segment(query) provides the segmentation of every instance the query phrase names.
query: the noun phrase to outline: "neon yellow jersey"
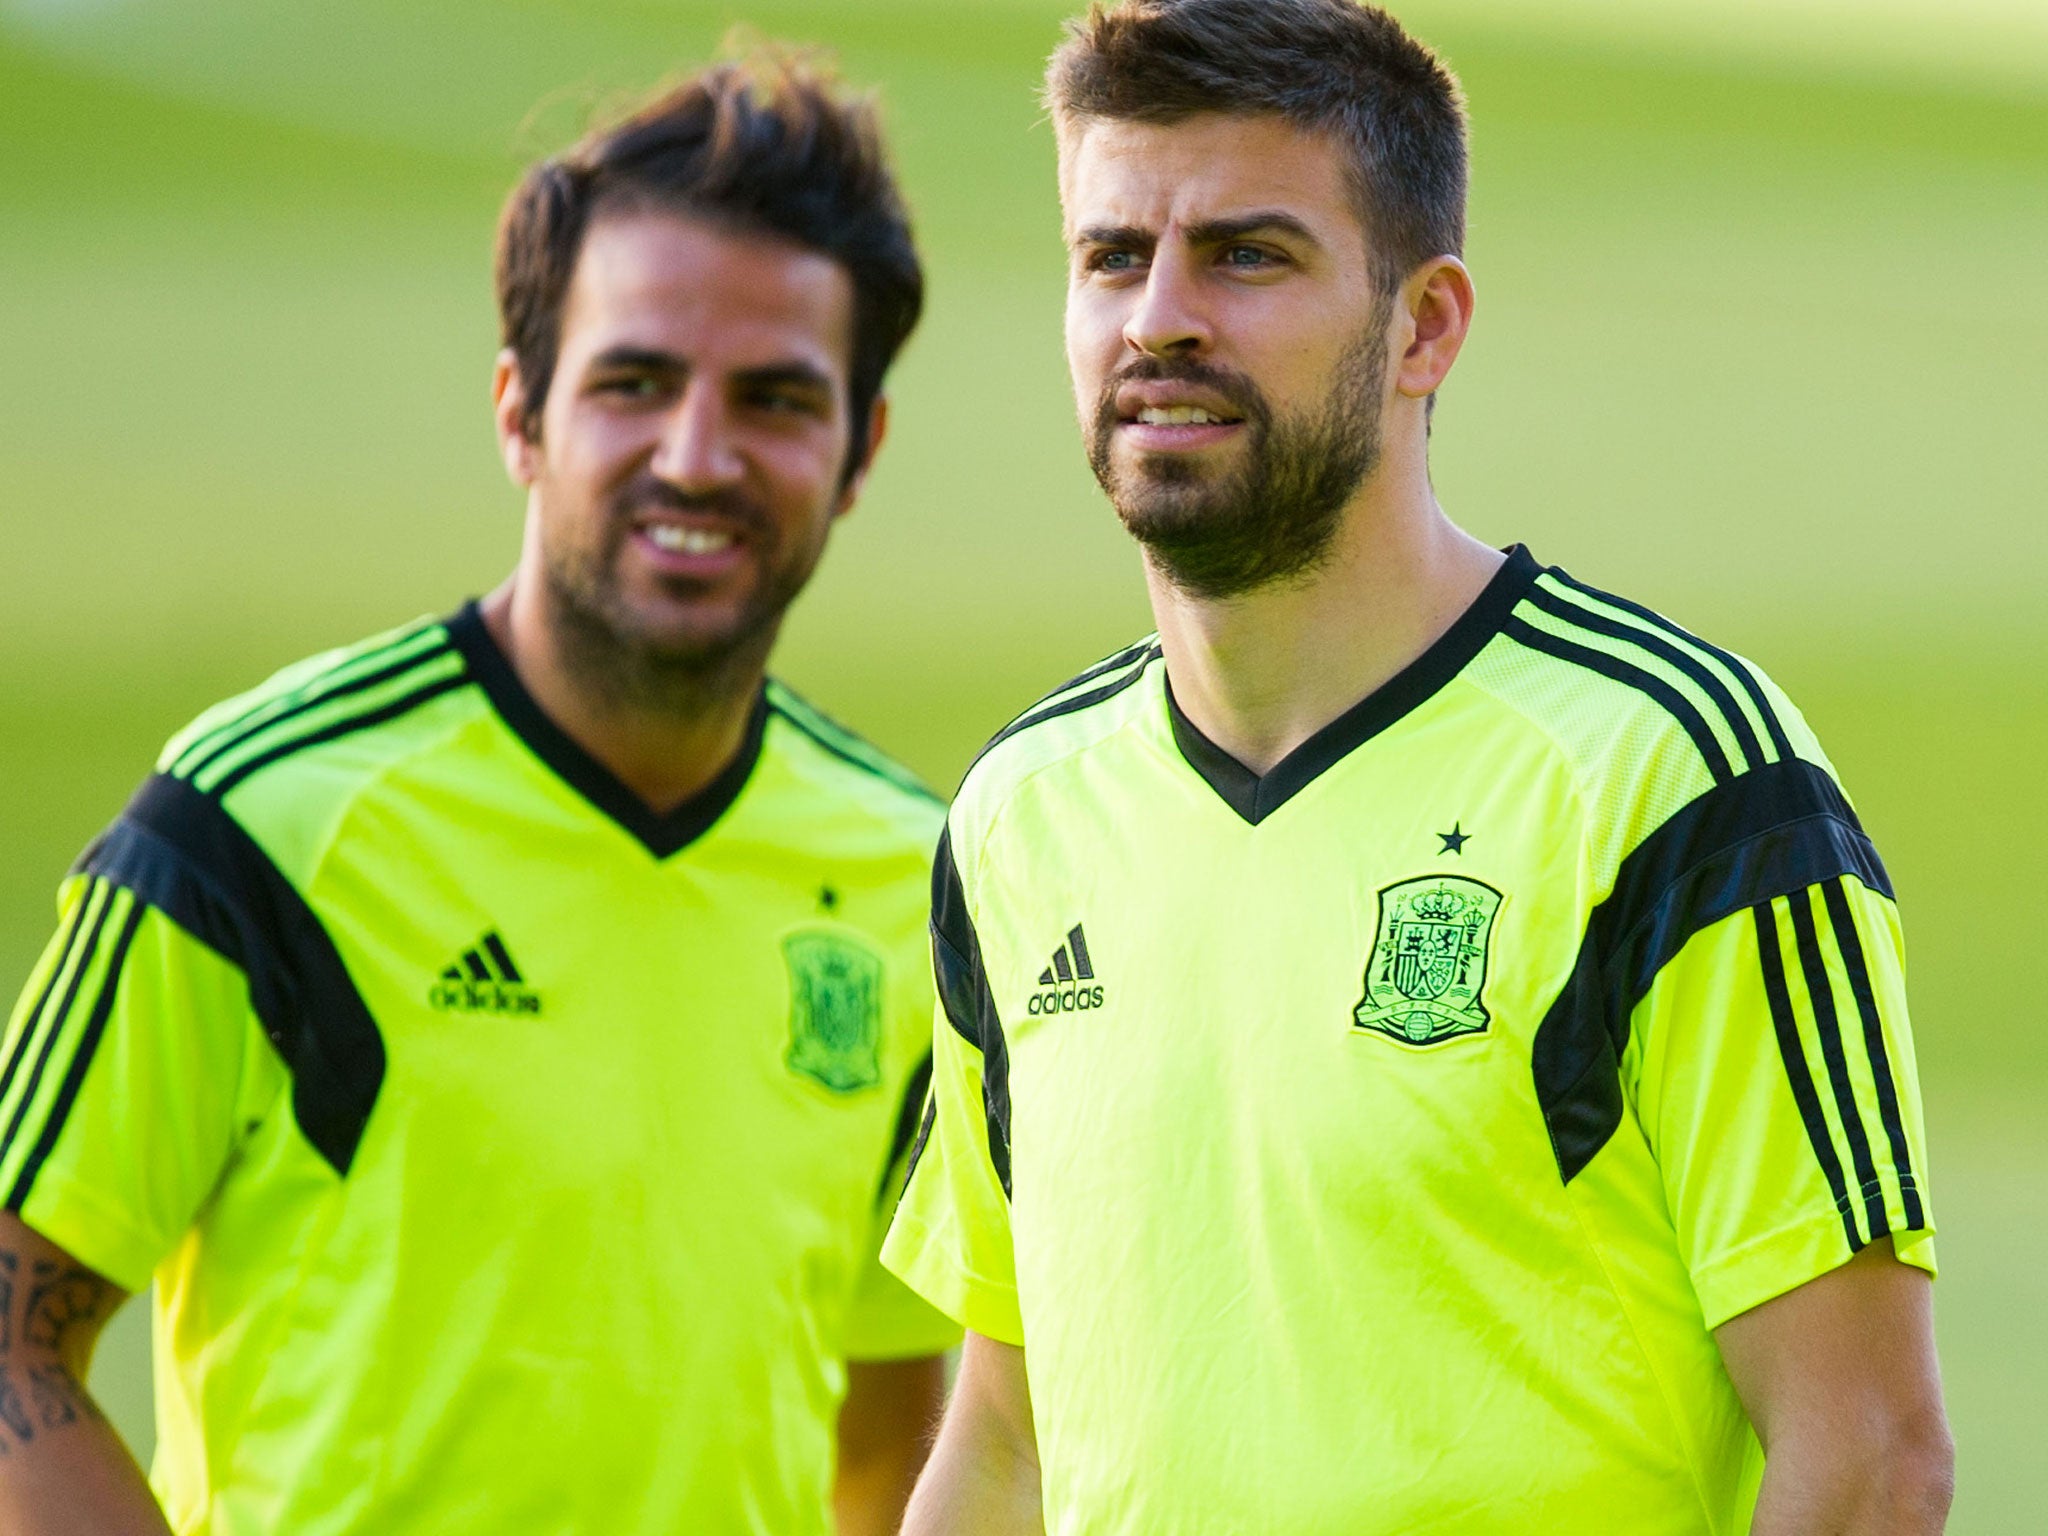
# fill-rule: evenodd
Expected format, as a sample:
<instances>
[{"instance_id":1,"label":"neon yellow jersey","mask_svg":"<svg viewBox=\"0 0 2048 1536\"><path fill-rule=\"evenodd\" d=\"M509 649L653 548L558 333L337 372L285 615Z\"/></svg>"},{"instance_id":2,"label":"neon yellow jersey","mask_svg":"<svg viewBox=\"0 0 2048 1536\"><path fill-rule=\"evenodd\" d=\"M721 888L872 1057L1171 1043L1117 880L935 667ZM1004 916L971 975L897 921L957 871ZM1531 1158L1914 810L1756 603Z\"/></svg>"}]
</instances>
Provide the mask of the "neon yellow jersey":
<instances>
[{"instance_id":1,"label":"neon yellow jersey","mask_svg":"<svg viewBox=\"0 0 2048 1536\"><path fill-rule=\"evenodd\" d=\"M824 1533L845 1359L907 1357L942 1351L958 1331L879 1268L874 1256L925 1091L932 1001L924 933L926 876L943 809L904 772L770 682L738 761L675 813L653 816L541 714L470 609L294 668L191 726L63 888L61 927L14 1013L0 1075L0 1196L29 1224L125 1288L157 1282L158 1493L180 1534L630 1532Z\"/></svg>"},{"instance_id":2,"label":"neon yellow jersey","mask_svg":"<svg viewBox=\"0 0 2048 1536\"><path fill-rule=\"evenodd\" d=\"M1371 1536L1410 1533L1695 1536L1746 1531L1762 1458L1709 1331L1889 1235L1909 1262L1933 1269L1921 1129L1890 882L1805 724L1757 670L1639 608L1581 587L1517 549L1473 608L1415 664L1258 778L1206 741L1174 707L1157 645L1129 649L1053 695L995 739L958 794L935 874L934 940L941 998L933 1097L884 1260L971 1329L1025 1347L1050 1536Z\"/></svg>"}]
</instances>

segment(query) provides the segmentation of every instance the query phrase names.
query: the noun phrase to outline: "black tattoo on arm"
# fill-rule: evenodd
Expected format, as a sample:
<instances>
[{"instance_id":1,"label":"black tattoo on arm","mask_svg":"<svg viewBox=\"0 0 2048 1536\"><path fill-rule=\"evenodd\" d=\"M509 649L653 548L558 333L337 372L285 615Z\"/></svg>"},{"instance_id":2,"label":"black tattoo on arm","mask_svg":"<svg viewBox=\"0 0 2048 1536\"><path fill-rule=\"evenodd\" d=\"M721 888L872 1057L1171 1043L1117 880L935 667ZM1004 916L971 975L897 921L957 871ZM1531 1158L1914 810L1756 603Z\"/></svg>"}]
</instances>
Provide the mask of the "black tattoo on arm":
<instances>
[{"instance_id":1,"label":"black tattoo on arm","mask_svg":"<svg viewBox=\"0 0 2048 1536\"><path fill-rule=\"evenodd\" d=\"M107 1280L78 1264L0 1247L0 1457L8 1456L42 1436L103 1417L80 1381L100 1327L119 1305L123 1294Z\"/></svg>"},{"instance_id":2,"label":"black tattoo on arm","mask_svg":"<svg viewBox=\"0 0 2048 1536\"><path fill-rule=\"evenodd\" d=\"M75 1347L79 1328L96 1329L118 1302L118 1293L104 1279L76 1264L66 1266L37 1260L23 1313L23 1337L30 1346L66 1356Z\"/></svg>"}]
</instances>

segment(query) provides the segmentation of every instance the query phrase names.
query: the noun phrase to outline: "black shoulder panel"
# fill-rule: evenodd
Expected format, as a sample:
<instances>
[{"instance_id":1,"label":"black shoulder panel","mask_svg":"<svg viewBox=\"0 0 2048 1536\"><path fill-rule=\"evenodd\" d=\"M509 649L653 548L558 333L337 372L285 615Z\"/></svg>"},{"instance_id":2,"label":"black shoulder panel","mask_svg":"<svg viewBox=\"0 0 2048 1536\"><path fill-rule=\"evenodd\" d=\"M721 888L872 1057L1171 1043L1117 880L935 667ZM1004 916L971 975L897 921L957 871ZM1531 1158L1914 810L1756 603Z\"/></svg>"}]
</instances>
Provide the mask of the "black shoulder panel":
<instances>
[{"instance_id":1,"label":"black shoulder panel","mask_svg":"<svg viewBox=\"0 0 2048 1536\"><path fill-rule=\"evenodd\" d=\"M339 1174L347 1174L381 1087L386 1061L381 1035L323 924L251 836L213 799L184 781L159 774L147 781L113 826L82 858L82 870L120 884L242 969L248 980L254 1010L292 1075L294 1114L307 1139Z\"/></svg>"},{"instance_id":2,"label":"black shoulder panel","mask_svg":"<svg viewBox=\"0 0 2048 1536\"><path fill-rule=\"evenodd\" d=\"M981 1053L983 1061L983 1094L990 1158L1006 1196L1011 1192L1010 1125L1007 1048L985 973L980 943L966 905L950 843L950 827L941 837L934 863L931 930L937 988L941 1003L954 1031Z\"/></svg>"},{"instance_id":3,"label":"black shoulder panel","mask_svg":"<svg viewBox=\"0 0 2048 1536\"><path fill-rule=\"evenodd\" d=\"M1532 1057L1535 1085L1563 1180L1573 1179L1610 1138L1624 1114L1618 1063L1628 1043L1631 1014L1661 970L1695 934L1740 911L1846 874L1888 897L1893 891L1883 865L1840 790L1824 769L1790 758L1723 781L1681 809L1623 860L1612 891L1590 917L1574 971L1538 1028Z\"/></svg>"}]
</instances>

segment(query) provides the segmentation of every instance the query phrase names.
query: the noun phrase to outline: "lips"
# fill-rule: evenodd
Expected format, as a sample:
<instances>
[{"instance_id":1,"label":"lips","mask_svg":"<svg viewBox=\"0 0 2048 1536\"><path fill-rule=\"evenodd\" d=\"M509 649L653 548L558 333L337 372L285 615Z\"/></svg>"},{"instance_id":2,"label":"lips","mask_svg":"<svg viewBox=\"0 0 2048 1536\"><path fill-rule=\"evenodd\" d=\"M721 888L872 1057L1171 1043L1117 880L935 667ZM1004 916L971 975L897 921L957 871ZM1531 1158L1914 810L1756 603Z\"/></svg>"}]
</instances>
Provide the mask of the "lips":
<instances>
[{"instance_id":1,"label":"lips","mask_svg":"<svg viewBox=\"0 0 2048 1536\"><path fill-rule=\"evenodd\" d=\"M739 541L731 529L660 521L644 524L638 531L655 547L667 553L687 555L708 555L720 553L735 546Z\"/></svg>"},{"instance_id":2,"label":"lips","mask_svg":"<svg viewBox=\"0 0 2048 1536\"><path fill-rule=\"evenodd\" d=\"M1126 385L1116 393L1116 436L1133 448L1148 454L1173 454L1203 449L1234 437L1244 425L1244 416L1214 391L1171 382Z\"/></svg>"},{"instance_id":3,"label":"lips","mask_svg":"<svg viewBox=\"0 0 2048 1536\"><path fill-rule=\"evenodd\" d=\"M1129 363L1106 382L1098 398L1090 439L1090 458L1099 478L1109 473L1115 445L1144 457L1197 454L1235 442L1265 427L1270 415L1256 386L1243 375L1193 359L1144 356Z\"/></svg>"},{"instance_id":4,"label":"lips","mask_svg":"<svg viewBox=\"0 0 2048 1536\"><path fill-rule=\"evenodd\" d=\"M1153 426L1236 425L1244 421L1244 413L1215 389L1183 382L1162 380L1126 383L1117 389L1115 398L1117 418L1123 423Z\"/></svg>"},{"instance_id":5,"label":"lips","mask_svg":"<svg viewBox=\"0 0 2048 1536\"><path fill-rule=\"evenodd\" d=\"M762 542L755 533L761 518L754 508L731 497L682 498L666 488L633 498L626 511L627 538L641 560L660 577L693 581L721 580L747 561L749 547Z\"/></svg>"}]
</instances>

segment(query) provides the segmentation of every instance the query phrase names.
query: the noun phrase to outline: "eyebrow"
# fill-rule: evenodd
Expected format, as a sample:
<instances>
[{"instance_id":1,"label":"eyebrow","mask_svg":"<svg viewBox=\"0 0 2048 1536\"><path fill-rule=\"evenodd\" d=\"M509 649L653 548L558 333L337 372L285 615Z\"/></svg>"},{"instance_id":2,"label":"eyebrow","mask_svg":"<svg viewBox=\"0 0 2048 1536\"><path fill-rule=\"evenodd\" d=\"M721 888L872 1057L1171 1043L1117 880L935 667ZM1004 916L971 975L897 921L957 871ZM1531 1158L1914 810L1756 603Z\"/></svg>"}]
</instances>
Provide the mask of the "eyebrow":
<instances>
[{"instance_id":1,"label":"eyebrow","mask_svg":"<svg viewBox=\"0 0 2048 1536\"><path fill-rule=\"evenodd\" d=\"M1096 225L1077 230L1072 241L1075 246L1123 246L1147 248L1156 243L1156 233L1131 225Z\"/></svg>"},{"instance_id":2,"label":"eyebrow","mask_svg":"<svg viewBox=\"0 0 2048 1536\"><path fill-rule=\"evenodd\" d=\"M592 357L589 367L594 371L637 371L687 374L691 369L687 359L673 352L621 344L604 350ZM793 360L734 371L733 377L746 386L795 386L830 391L834 382L827 373L810 363Z\"/></svg>"},{"instance_id":3,"label":"eyebrow","mask_svg":"<svg viewBox=\"0 0 2048 1536\"><path fill-rule=\"evenodd\" d=\"M808 388L830 393L834 382L828 373L808 363L791 361L735 371L733 378L751 387L778 386Z\"/></svg>"},{"instance_id":4,"label":"eyebrow","mask_svg":"<svg viewBox=\"0 0 2048 1536\"><path fill-rule=\"evenodd\" d=\"M686 360L675 354L659 350L628 345L620 345L605 349L591 358L589 365L592 370L687 371L688 367Z\"/></svg>"},{"instance_id":5,"label":"eyebrow","mask_svg":"<svg viewBox=\"0 0 2048 1536\"><path fill-rule=\"evenodd\" d=\"M1262 233L1285 233L1320 249L1323 243L1303 220L1280 209L1271 209L1206 220L1187 226L1184 232L1189 243L1198 246L1216 245ZM1123 246L1148 249L1157 244L1157 232L1132 225L1095 225L1077 231L1073 241L1076 246Z\"/></svg>"},{"instance_id":6,"label":"eyebrow","mask_svg":"<svg viewBox=\"0 0 2048 1536\"><path fill-rule=\"evenodd\" d=\"M1222 244L1257 234L1274 232L1287 234L1318 248L1323 244L1305 222L1284 210L1258 210L1239 216L1207 220L1187 227L1186 236L1190 243L1200 246Z\"/></svg>"}]
</instances>

